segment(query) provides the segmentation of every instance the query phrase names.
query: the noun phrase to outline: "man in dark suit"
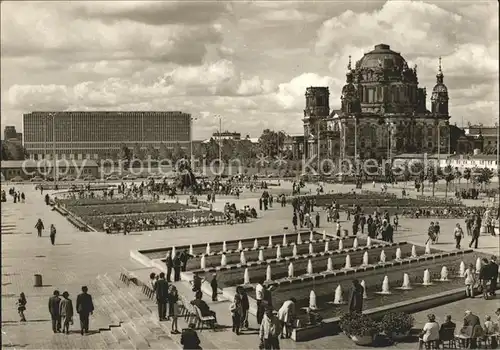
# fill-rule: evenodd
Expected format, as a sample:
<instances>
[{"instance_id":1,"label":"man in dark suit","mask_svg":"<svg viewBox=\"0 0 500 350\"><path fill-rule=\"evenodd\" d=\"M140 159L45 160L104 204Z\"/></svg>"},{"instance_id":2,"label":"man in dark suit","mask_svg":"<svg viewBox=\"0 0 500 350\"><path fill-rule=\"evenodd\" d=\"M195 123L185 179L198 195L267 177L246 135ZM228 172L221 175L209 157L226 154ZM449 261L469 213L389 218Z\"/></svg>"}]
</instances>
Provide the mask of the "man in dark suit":
<instances>
[{"instance_id":1,"label":"man in dark suit","mask_svg":"<svg viewBox=\"0 0 500 350\"><path fill-rule=\"evenodd\" d=\"M364 289L357 279L352 280L352 286L350 294L349 303L349 312L352 313L362 313L363 305L363 299Z\"/></svg>"},{"instance_id":2,"label":"man in dark suit","mask_svg":"<svg viewBox=\"0 0 500 350\"><path fill-rule=\"evenodd\" d=\"M480 320L478 316L474 315L470 310L465 311L465 315L464 319L463 326L460 333L468 337L466 341L465 347L472 349L477 349L477 338L482 336L482 328L480 324Z\"/></svg>"},{"instance_id":3,"label":"man in dark suit","mask_svg":"<svg viewBox=\"0 0 500 350\"><path fill-rule=\"evenodd\" d=\"M158 314L160 322L166 320L166 311L168 299L168 283L165 279L165 273L161 272L155 286L155 292L158 308Z\"/></svg>"},{"instance_id":4,"label":"man in dark suit","mask_svg":"<svg viewBox=\"0 0 500 350\"><path fill-rule=\"evenodd\" d=\"M497 257L496 256L492 256L489 264L490 268L490 281L489 292L490 296L495 296L496 294L498 275L499 277L499 266L496 261Z\"/></svg>"},{"instance_id":5,"label":"man in dark suit","mask_svg":"<svg viewBox=\"0 0 500 350\"><path fill-rule=\"evenodd\" d=\"M181 252L176 252L176 254L174 258L173 256L173 261L174 277L174 281L176 282L180 281L181 264L180 253Z\"/></svg>"},{"instance_id":6,"label":"man in dark suit","mask_svg":"<svg viewBox=\"0 0 500 350\"><path fill-rule=\"evenodd\" d=\"M61 331L61 322L60 309L59 311L60 306L60 302L61 300L59 296L60 294L58 290L53 291L53 296L49 298L48 304L49 312L51 316L52 325L52 329L54 333L57 333Z\"/></svg>"},{"instance_id":7,"label":"man in dark suit","mask_svg":"<svg viewBox=\"0 0 500 350\"><path fill-rule=\"evenodd\" d=\"M81 335L88 334L89 328L89 315L92 315L94 310L94 304L93 306L92 296L88 293L88 289L86 285L81 288L82 292L77 296L76 305L76 309L79 315L80 321L81 331Z\"/></svg>"},{"instance_id":8,"label":"man in dark suit","mask_svg":"<svg viewBox=\"0 0 500 350\"><path fill-rule=\"evenodd\" d=\"M173 260L171 255L172 253L173 252L169 251L166 257L165 264L166 262L167 272L167 282L171 282L171 276L173 265Z\"/></svg>"}]
</instances>

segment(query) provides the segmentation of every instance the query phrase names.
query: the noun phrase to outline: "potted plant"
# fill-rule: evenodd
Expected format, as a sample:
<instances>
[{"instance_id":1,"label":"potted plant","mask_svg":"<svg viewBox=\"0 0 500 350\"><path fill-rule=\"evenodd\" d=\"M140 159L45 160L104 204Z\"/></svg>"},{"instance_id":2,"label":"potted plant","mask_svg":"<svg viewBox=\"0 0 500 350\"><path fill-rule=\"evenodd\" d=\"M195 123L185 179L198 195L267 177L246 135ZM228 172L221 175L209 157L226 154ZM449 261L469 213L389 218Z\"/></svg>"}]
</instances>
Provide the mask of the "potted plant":
<instances>
[{"instance_id":1,"label":"potted plant","mask_svg":"<svg viewBox=\"0 0 500 350\"><path fill-rule=\"evenodd\" d=\"M414 318L412 315L402 312L389 312L384 315L380 323L381 330L388 336L392 338L393 340L398 341L405 339L410 333L414 325Z\"/></svg>"},{"instance_id":2,"label":"potted plant","mask_svg":"<svg viewBox=\"0 0 500 350\"><path fill-rule=\"evenodd\" d=\"M355 344L367 346L372 344L375 335L376 335L378 327L377 323L372 319L365 315L357 313L349 313L341 316L339 324L341 329L347 336L351 338Z\"/></svg>"}]
</instances>

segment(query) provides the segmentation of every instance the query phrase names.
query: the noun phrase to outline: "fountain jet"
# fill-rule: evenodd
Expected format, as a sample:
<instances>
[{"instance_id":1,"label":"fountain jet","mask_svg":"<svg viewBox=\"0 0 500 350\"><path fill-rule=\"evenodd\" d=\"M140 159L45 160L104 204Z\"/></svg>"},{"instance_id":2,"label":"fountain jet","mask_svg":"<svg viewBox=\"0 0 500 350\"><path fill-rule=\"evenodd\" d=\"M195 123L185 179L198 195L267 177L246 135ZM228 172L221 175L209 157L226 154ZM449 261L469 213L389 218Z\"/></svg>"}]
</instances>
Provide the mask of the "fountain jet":
<instances>
[{"instance_id":1,"label":"fountain jet","mask_svg":"<svg viewBox=\"0 0 500 350\"><path fill-rule=\"evenodd\" d=\"M227 246L226 241L224 241L222 247L222 252L227 252Z\"/></svg>"},{"instance_id":2,"label":"fountain jet","mask_svg":"<svg viewBox=\"0 0 500 350\"><path fill-rule=\"evenodd\" d=\"M281 259L281 248L278 244L276 251L276 258L277 260Z\"/></svg>"},{"instance_id":3,"label":"fountain jet","mask_svg":"<svg viewBox=\"0 0 500 350\"><path fill-rule=\"evenodd\" d=\"M381 263L385 263L386 261L386 255L384 250L382 250L380 254L380 257L379 262Z\"/></svg>"},{"instance_id":4,"label":"fountain jet","mask_svg":"<svg viewBox=\"0 0 500 350\"><path fill-rule=\"evenodd\" d=\"M344 269L351 269L351 258L349 254L347 256L346 254L345 260L345 264Z\"/></svg>"},{"instance_id":5,"label":"fountain jet","mask_svg":"<svg viewBox=\"0 0 500 350\"><path fill-rule=\"evenodd\" d=\"M272 281L271 265L267 265L266 274L266 281Z\"/></svg>"},{"instance_id":6,"label":"fountain jet","mask_svg":"<svg viewBox=\"0 0 500 350\"><path fill-rule=\"evenodd\" d=\"M292 262L291 261L288 267L288 276L289 278L293 278L294 276L294 267Z\"/></svg>"},{"instance_id":7,"label":"fountain jet","mask_svg":"<svg viewBox=\"0 0 500 350\"><path fill-rule=\"evenodd\" d=\"M269 236L268 245L268 247L273 247L273 243L272 236Z\"/></svg>"},{"instance_id":8,"label":"fountain jet","mask_svg":"<svg viewBox=\"0 0 500 350\"><path fill-rule=\"evenodd\" d=\"M312 243L310 243L309 246L309 254L314 254L314 249Z\"/></svg>"},{"instance_id":9,"label":"fountain jet","mask_svg":"<svg viewBox=\"0 0 500 350\"><path fill-rule=\"evenodd\" d=\"M325 241L325 246L324 251L327 252L329 251L329 241Z\"/></svg>"},{"instance_id":10,"label":"fountain jet","mask_svg":"<svg viewBox=\"0 0 500 350\"><path fill-rule=\"evenodd\" d=\"M318 309L317 308L316 298L316 294L315 294L314 290L311 290L309 298L309 309L314 310Z\"/></svg>"},{"instance_id":11,"label":"fountain jet","mask_svg":"<svg viewBox=\"0 0 500 350\"><path fill-rule=\"evenodd\" d=\"M313 273L313 268L311 260L309 258L307 266L307 273L308 275L312 275L314 272Z\"/></svg>"},{"instance_id":12,"label":"fountain jet","mask_svg":"<svg viewBox=\"0 0 500 350\"><path fill-rule=\"evenodd\" d=\"M380 294L383 295L387 295L391 294L390 289L389 281L388 276L385 276L383 280L382 287L381 291L376 294Z\"/></svg>"},{"instance_id":13,"label":"fountain jet","mask_svg":"<svg viewBox=\"0 0 500 350\"><path fill-rule=\"evenodd\" d=\"M482 267L482 263L481 258L478 257L476 261L476 273L480 274L479 273Z\"/></svg>"},{"instance_id":14,"label":"fountain jet","mask_svg":"<svg viewBox=\"0 0 500 350\"><path fill-rule=\"evenodd\" d=\"M367 293L365 280L362 280L360 283L360 284L363 288L363 299L368 299Z\"/></svg>"},{"instance_id":15,"label":"fountain jet","mask_svg":"<svg viewBox=\"0 0 500 350\"><path fill-rule=\"evenodd\" d=\"M366 243L366 247L371 247L372 243L372 241L371 237L367 237Z\"/></svg>"},{"instance_id":16,"label":"fountain jet","mask_svg":"<svg viewBox=\"0 0 500 350\"><path fill-rule=\"evenodd\" d=\"M449 281L448 276L448 270L446 266L443 266L441 270L440 279L440 281Z\"/></svg>"},{"instance_id":17,"label":"fountain jet","mask_svg":"<svg viewBox=\"0 0 500 350\"><path fill-rule=\"evenodd\" d=\"M427 268L424 272L423 281L422 285L426 286L431 285L432 285L430 272Z\"/></svg>"},{"instance_id":18,"label":"fountain jet","mask_svg":"<svg viewBox=\"0 0 500 350\"><path fill-rule=\"evenodd\" d=\"M425 253L423 254L427 255L431 254L431 241L429 240L426 245L425 248Z\"/></svg>"},{"instance_id":19,"label":"fountain jet","mask_svg":"<svg viewBox=\"0 0 500 350\"><path fill-rule=\"evenodd\" d=\"M239 241L238 244L238 248L237 249L238 251L242 251L243 249L242 241Z\"/></svg>"},{"instance_id":20,"label":"fountain jet","mask_svg":"<svg viewBox=\"0 0 500 350\"><path fill-rule=\"evenodd\" d=\"M338 243L338 251L342 251L344 249L343 246L343 241L341 238Z\"/></svg>"},{"instance_id":21,"label":"fountain jet","mask_svg":"<svg viewBox=\"0 0 500 350\"><path fill-rule=\"evenodd\" d=\"M404 273L403 277L403 281L402 286L397 289L404 290L410 290L412 289L409 276L407 273Z\"/></svg>"},{"instance_id":22,"label":"fountain jet","mask_svg":"<svg viewBox=\"0 0 500 350\"><path fill-rule=\"evenodd\" d=\"M297 257L297 245L293 245L292 251L293 257Z\"/></svg>"},{"instance_id":23,"label":"fountain jet","mask_svg":"<svg viewBox=\"0 0 500 350\"><path fill-rule=\"evenodd\" d=\"M259 254L258 258L260 262L264 262L264 254L262 249L259 250Z\"/></svg>"},{"instance_id":24,"label":"fountain jet","mask_svg":"<svg viewBox=\"0 0 500 350\"><path fill-rule=\"evenodd\" d=\"M210 243L207 243L206 248L206 255L210 255L211 253Z\"/></svg>"},{"instance_id":25,"label":"fountain jet","mask_svg":"<svg viewBox=\"0 0 500 350\"><path fill-rule=\"evenodd\" d=\"M322 234L322 238L325 242L327 236L326 235L326 230L323 230Z\"/></svg>"},{"instance_id":26,"label":"fountain jet","mask_svg":"<svg viewBox=\"0 0 500 350\"><path fill-rule=\"evenodd\" d=\"M221 256L221 266L225 267L226 265L227 267L227 258L225 253L224 252Z\"/></svg>"},{"instance_id":27,"label":"fountain jet","mask_svg":"<svg viewBox=\"0 0 500 350\"><path fill-rule=\"evenodd\" d=\"M312 242L314 241L314 235L313 231L310 231L309 241Z\"/></svg>"},{"instance_id":28,"label":"fountain jet","mask_svg":"<svg viewBox=\"0 0 500 350\"><path fill-rule=\"evenodd\" d=\"M358 248L358 238L356 238L358 237L354 238L353 244L353 248L355 249Z\"/></svg>"},{"instance_id":29,"label":"fountain jet","mask_svg":"<svg viewBox=\"0 0 500 350\"><path fill-rule=\"evenodd\" d=\"M398 247L396 250L396 258L394 259L398 260L401 260L402 256L401 248Z\"/></svg>"},{"instance_id":30,"label":"fountain jet","mask_svg":"<svg viewBox=\"0 0 500 350\"><path fill-rule=\"evenodd\" d=\"M206 267L206 260L205 255L202 255L200 262L201 268L201 269L205 269Z\"/></svg>"},{"instance_id":31,"label":"fountain jet","mask_svg":"<svg viewBox=\"0 0 500 350\"><path fill-rule=\"evenodd\" d=\"M259 248L259 244L257 239L255 239L254 242L253 249L257 250Z\"/></svg>"},{"instance_id":32,"label":"fountain jet","mask_svg":"<svg viewBox=\"0 0 500 350\"><path fill-rule=\"evenodd\" d=\"M461 277L465 277L465 272L466 268L465 267L465 263L462 261L461 261L459 269L459 276Z\"/></svg>"},{"instance_id":33,"label":"fountain jet","mask_svg":"<svg viewBox=\"0 0 500 350\"><path fill-rule=\"evenodd\" d=\"M246 265L247 262L246 259L244 252L245 251L241 251L240 256L240 261L241 265Z\"/></svg>"},{"instance_id":34,"label":"fountain jet","mask_svg":"<svg viewBox=\"0 0 500 350\"><path fill-rule=\"evenodd\" d=\"M341 285L338 285L338 286L335 291L334 300L333 304L339 305L344 304L343 291Z\"/></svg>"},{"instance_id":35,"label":"fountain jet","mask_svg":"<svg viewBox=\"0 0 500 350\"><path fill-rule=\"evenodd\" d=\"M247 267L244 271L244 285L248 285L250 284L250 280L248 268Z\"/></svg>"},{"instance_id":36,"label":"fountain jet","mask_svg":"<svg viewBox=\"0 0 500 350\"><path fill-rule=\"evenodd\" d=\"M189 251L189 255L194 256L194 250L192 244L190 244Z\"/></svg>"},{"instance_id":37,"label":"fountain jet","mask_svg":"<svg viewBox=\"0 0 500 350\"><path fill-rule=\"evenodd\" d=\"M302 243L302 241L300 231L297 235L297 242L296 240L297 245L303 244Z\"/></svg>"},{"instance_id":38,"label":"fountain jet","mask_svg":"<svg viewBox=\"0 0 500 350\"><path fill-rule=\"evenodd\" d=\"M333 262L331 257L329 257L327 261L327 272L329 272L333 271Z\"/></svg>"},{"instance_id":39,"label":"fountain jet","mask_svg":"<svg viewBox=\"0 0 500 350\"><path fill-rule=\"evenodd\" d=\"M411 257L413 258L417 258L418 257L416 249L416 246L414 245L412 245L411 253Z\"/></svg>"},{"instance_id":40,"label":"fountain jet","mask_svg":"<svg viewBox=\"0 0 500 350\"><path fill-rule=\"evenodd\" d=\"M171 255L172 259L176 256L176 250L175 246L173 246L171 251Z\"/></svg>"},{"instance_id":41,"label":"fountain jet","mask_svg":"<svg viewBox=\"0 0 500 350\"><path fill-rule=\"evenodd\" d=\"M287 237L285 233L283 236L282 246L287 246Z\"/></svg>"},{"instance_id":42,"label":"fountain jet","mask_svg":"<svg viewBox=\"0 0 500 350\"><path fill-rule=\"evenodd\" d=\"M364 266L370 265L369 264L369 256L367 251L365 251L363 255L362 264Z\"/></svg>"}]
</instances>

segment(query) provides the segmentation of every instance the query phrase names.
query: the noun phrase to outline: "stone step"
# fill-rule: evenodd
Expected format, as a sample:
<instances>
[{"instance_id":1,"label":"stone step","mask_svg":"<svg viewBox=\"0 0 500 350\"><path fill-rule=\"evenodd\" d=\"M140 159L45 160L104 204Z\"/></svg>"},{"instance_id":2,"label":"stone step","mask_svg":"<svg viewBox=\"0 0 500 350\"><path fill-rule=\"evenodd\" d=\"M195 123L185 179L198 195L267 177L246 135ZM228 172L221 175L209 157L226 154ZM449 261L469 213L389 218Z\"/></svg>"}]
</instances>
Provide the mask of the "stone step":
<instances>
[{"instance_id":1,"label":"stone step","mask_svg":"<svg viewBox=\"0 0 500 350\"><path fill-rule=\"evenodd\" d=\"M135 349L131 341L122 328L122 327L111 328L111 332L113 336L118 342L118 348L121 349L131 350Z\"/></svg>"},{"instance_id":2,"label":"stone step","mask_svg":"<svg viewBox=\"0 0 500 350\"><path fill-rule=\"evenodd\" d=\"M107 348L112 349L119 349L120 347L120 345L118 341L114 336L112 331L102 331L101 334L102 338L105 343Z\"/></svg>"}]
</instances>

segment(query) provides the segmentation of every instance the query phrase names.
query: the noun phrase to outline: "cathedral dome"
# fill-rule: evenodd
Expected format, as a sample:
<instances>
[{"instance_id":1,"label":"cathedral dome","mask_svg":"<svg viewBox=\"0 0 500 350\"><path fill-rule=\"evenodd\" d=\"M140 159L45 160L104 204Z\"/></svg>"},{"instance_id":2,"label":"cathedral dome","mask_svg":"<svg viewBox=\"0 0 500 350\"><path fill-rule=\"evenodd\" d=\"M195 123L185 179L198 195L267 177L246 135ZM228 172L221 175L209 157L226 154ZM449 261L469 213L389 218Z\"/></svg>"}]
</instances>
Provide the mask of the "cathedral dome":
<instances>
[{"instance_id":1,"label":"cathedral dome","mask_svg":"<svg viewBox=\"0 0 500 350\"><path fill-rule=\"evenodd\" d=\"M407 67L407 63L403 57L398 53L391 50L389 45L384 44L380 44L375 46L373 50L365 54L361 60L357 62L356 68L361 69L379 69L377 68L393 69L395 66L401 70L405 67Z\"/></svg>"}]
</instances>

